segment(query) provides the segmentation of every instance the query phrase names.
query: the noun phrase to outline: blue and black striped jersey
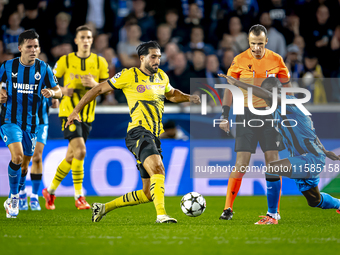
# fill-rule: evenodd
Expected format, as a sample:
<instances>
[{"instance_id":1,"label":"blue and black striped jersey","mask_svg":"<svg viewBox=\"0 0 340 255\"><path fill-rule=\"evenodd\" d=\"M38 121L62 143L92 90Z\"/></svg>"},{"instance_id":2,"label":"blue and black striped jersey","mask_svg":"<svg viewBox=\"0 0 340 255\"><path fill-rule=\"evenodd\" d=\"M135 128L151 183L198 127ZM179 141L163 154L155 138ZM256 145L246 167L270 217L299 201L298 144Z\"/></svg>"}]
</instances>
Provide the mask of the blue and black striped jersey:
<instances>
[{"instance_id":1,"label":"blue and black striped jersey","mask_svg":"<svg viewBox=\"0 0 340 255\"><path fill-rule=\"evenodd\" d=\"M0 79L2 83L2 87L6 89L8 98L6 103L2 105L1 118L1 124L10 123L14 123L21 127L21 129L28 132L35 133L37 124L40 124L39 115L39 111L40 107L43 103L43 96L40 91L45 88L52 88L57 86L57 80L53 73L51 68L44 62L38 59L36 59L34 64L30 66L26 66L21 63L19 57L14 59L10 60L3 63L0 69Z\"/></svg>"},{"instance_id":2,"label":"blue and black striped jersey","mask_svg":"<svg viewBox=\"0 0 340 255\"><path fill-rule=\"evenodd\" d=\"M52 98L47 98L43 97L43 101L39 108L38 112L39 122L40 126L42 124L48 124L49 108L51 107L52 103Z\"/></svg>"},{"instance_id":3,"label":"blue and black striped jersey","mask_svg":"<svg viewBox=\"0 0 340 255\"><path fill-rule=\"evenodd\" d=\"M315 130L313 126L313 123L310 117L305 115L299 108L294 105L286 105L286 115L282 115L281 110L281 106L279 105L276 110L273 114L275 119L279 119L278 126L278 130L283 137L283 141L290 154L291 157L302 155L306 153L311 153L317 156L323 153L320 147ZM296 97L287 95L287 99L293 99ZM280 123L283 121L284 126Z\"/></svg>"}]
</instances>

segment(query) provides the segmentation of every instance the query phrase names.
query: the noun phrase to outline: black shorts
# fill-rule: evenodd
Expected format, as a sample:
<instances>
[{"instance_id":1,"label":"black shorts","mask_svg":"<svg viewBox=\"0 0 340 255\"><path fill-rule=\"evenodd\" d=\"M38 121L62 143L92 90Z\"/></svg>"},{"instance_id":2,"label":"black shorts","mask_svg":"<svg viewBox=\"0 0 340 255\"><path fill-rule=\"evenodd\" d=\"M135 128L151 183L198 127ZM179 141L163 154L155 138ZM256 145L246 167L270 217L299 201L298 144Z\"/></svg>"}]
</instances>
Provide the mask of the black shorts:
<instances>
[{"instance_id":1,"label":"black shorts","mask_svg":"<svg viewBox=\"0 0 340 255\"><path fill-rule=\"evenodd\" d=\"M135 157L137 161L137 167L140 172L141 178L151 178L147 172L143 166L145 159L151 155L160 155L163 160L161 147L161 143L159 138L155 136L149 131L142 127L137 127L130 130L127 134L125 141L126 141L126 145L129 150Z\"/></svg>"},{"instance_id":2,"label":"black shorts","mask_svg":"<svg viewBox=\"0 0 340 255\"><path fill-rule=\"evenodd\" d=\"M74 120L74 124L71 125L66 128L65 129L65 125L67 121L67 117L60 117L62 128L62 130L64 134L64 138L69 140L70 141L75 138L79 137L83 137L84 141L86 142L92 128L92 124L90 123L83 122L79 122L76 120Z\"/></svg>"},{"instance_id":3,"label":"black shorts","mask_svg":"<svg viewBox=\"0 0 340 255\"><path fill-rule=\"evenodd\" d=\"M277 122L275 122L272 128L272 121L266 121L266 119L270 120L274 117L271 115L259 116L251 113L247 106L245 109L245 114L236 116L236 123L243 123L245 120L245 126L242 124L236 124L236 131L235 152L248 152L255 153L258 142L259 142L262 150L264 152L272 150L276 150L280 151L285 149L283 142L282 137L279 132L275 128ZM251 121L250 124L252 126L261 126L261 127L250 127L248 124L248 121L254 119L263 120L261 121ZM259 110L262 110L266 108L256 108ZM262 123L264 123L263 127L262 125Z\"/></svg>"}]
</instances>

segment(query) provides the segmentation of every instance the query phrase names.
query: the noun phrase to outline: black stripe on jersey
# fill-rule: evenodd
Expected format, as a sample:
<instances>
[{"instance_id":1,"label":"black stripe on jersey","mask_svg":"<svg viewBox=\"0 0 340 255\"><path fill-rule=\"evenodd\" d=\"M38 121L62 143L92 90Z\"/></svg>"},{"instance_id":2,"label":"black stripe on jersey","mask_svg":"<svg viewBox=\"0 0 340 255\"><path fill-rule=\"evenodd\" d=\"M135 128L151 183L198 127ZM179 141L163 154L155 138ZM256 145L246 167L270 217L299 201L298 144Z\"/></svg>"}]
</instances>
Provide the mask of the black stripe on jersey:
<instances>
[{"instance_id":1,"label":"black stripe on jersey","mask_svg":"<svg viewBox=\"0 0 340 255\"><path fill-rule=\"evenodd\" d=\"M149 82L154 82L154 76L150 76L149 80L151 81Z\"/></svg>"},{"instance_id":2,"label":"black stripe on jersey","mask_svg":"<svg viewBox=\"0 0 340 255\"><path fill-rule=\"evenodd\" d=\"M311 153L316 156L317 156L319 155L315 148L314 147L311 143L309 139L307 138L303 140L305 141L304 142L306 147L309 151Z\"/></svg>"},{"instance_id":3,"label":"black stripe on jersey","mask_svg":"<svg viewBox=\"0 0 340 255\"><path fill-rule=\"evenodd\" d=\"M158 73L159 78L162 80L163 80L163 79L160 73Z\"/></svg>"},{"instance_id":4,"label":"black stripe on jersey","mask_svg":"<svg viewBox=\"0 0 340 255\"><path fill-rule=\"evenodd\" d=\"M290 146L289 145L288 149L291 155L293 154L293 151L290 149L293 147L291 142L288 138L283 128L282 127L280 122L278 123L278 127L281 131L281 134L286 140Z\"/></svg>"},{"instance_id":5,"label":"black stripe on jersey","mask_svg":"<svg viewBox=\"0 0 340 255\"><path fill-rule=\"evenodd\" d=\"M138 83L138 74L137 76L136 68L134 68L135 78L135 82Z\"/></svg>"},{"instance_id":6,"label":"black stripe on jersey","mask_svg":"<svg viewBox=\"0 0 340 255\"><path fill-rule=\"evenodd\" d=\"M130 114L131 116L133 113L139 105L139 101L137 101L134 107L131 109Z\"/></svg>"},{"instance_id":7,"label":"black stripe on jersey","mask_svg":"<svg viewBox=\"0 0 340 255\"><path fill-rule=\"evenodd\" d=\"M27 93L23 93L22 98L23 96L22 111L22 130L26 131L27 122L28 110L28 95ZM30 67L26 67L24 68L24 72L23 83L26 84L30 84Z\"/></svg>"},{"instance_id":8,"label":"black stripe on jersey","mask_svg":"<svg viewBox=\"0 0 340 255\"><path fill-rule=\"evenodd\" d=\"M69 55L66 55L66 65L68 69L69 67Z\"/></svg>"},{"instance_id":9,"label":"black stripe on jersey","mask_svg":"<svg viewBox=\"0 0 340 255\"><path fill-rule=\"evenodd\" d=\"M49 77L48 72L46 67L46 73L44 78L44 82L46 86L46 87L51 89L52 88Z\"/></svg>"},{"instance_id":10,"label":"black stripe on jersey","mask_svg":"<svg viewBox=\"0 0 340 255\"><path fill-rule=\"evenodd\" d=\"M160 134L160 127L161 119L159 109L160 108L156 107L155 108L157 114L158 120L158 135L157 136L161 135Z\"/></svg>"},{"instance_id":11,"label":"black stripe on jersey","mask_svg":"<svg viewBox=\"0 0 340 255\"><path fill-rule=\"evenodd\" d=\"M292 128L293 127L287 127L288 130L293 140L293 144L296 149L301 156L303 154L306 153L302 148L300 145L298 140ZM287 117L286 116L282 116L282 117L283 120L287 120Z\"/></svg>"},{"instance_id":12,"label":"black stripe on jersey","mask_svg":"<svg viewBox=\"0 0 340 255\"><path fill-rule=\"evenodd\" d=\"M141 109L141 113L142 112L144 117L146 121L146 122L150 128L151 130L151 126L149 122L147 117L143 111ZM141 123L140 122L140 124L141 124Z\"/></svg>"},{"instance_id":13,"label":"black stripe on jersey","mask_svg":"<svg viewBox=\"0 0 340 255\"><path fill-rule=\"evenodd\" d=\"M111 80L109 78L107 81L109 84L113 89L117 89L113 84Z\"/></svg>"},{"instance_id":14,"label":"black stripe on jersey","mask_svg":"<svg viewBox=\"0 0 340 255\"><path fill-rule=\"evenodd\" d=\"M36 125L36 117L37 104L39 99L38 95L38 91L34 91L33 101L32 112L32 123L31 132L34 133L35 133ZM37 59L35 62L35 73L39 72L40 74L41 72L40 67L40 63ZM38 85L40 81L40 80L35 79L35 85ZM43 104L41 102L41 108ZM41 121L40 124L43 124Z\"/></svg>"},{"instance_id":15,"label":"black stripe on jersey","mask_svg":"<svg viewBox=\"0 0 340 255\"><path fill-rule=\"evenodd\" d=\"M5 71L3 74L2 79L1 81L5 83L7 82L7 77L6 66L5 65L7 61L6 61L3 63Z\"/></svg>"},{"instance_id":16,"label":"black stripe on jersey","mask_svg":"<svg viewBox=\"0 0 340 255\"><path fill-rule=\"evenodd\" d=\"M94 102L91 102L88 106L86 114L86 120L84 121L88 122L90 112L91 104L91 103L94 104Z\"/></svg>"},{"instance_id":17,"label":"black stripe on jersey","mask_svg":"<svg viewBox=\"0 0 340 255\"><path fill-rule=\"evenodd\" d=\"M16 123L17 121L16 117L17 113L17 90L12 88L12 101L11 118L11 123ZM17 58L13 60L12 65L12 74L18 74L19 62L19 58ZM12 77L12 85L13 87L13 83L17 83L17 79L17 75L16 76L16 77Z\"/></svg>"},{"instance_id":18,"label":"black stripe on jersey","mask_svg":"<svg viewBox=\"0 0 340 255\"><path fill-rule=\"evenodd\" d=\"M147 111L149 116L150 116L153 122L153 134L156 135L156 124L155 119L149 106L150 102L153 102L151 101L142 101L141 99L140 103L141 102ZM152 103L150 104L154 106Z\"/></svg>"},{"instance_id":19,"label":"black stripe on jersey","mask_svg":"<svg viewBox=\"0 0 340 255\"><path fill-rule=\"evenodd\" d=\"M43 105L41 102L41 104L38 111L39 123L39 124L43 124Z\"/></svg>"},{"instance_id":20,"label":"black stripe on jersey","mask_svg":"<svg viewBox=\"0 0 340 255\"><path fill-rule=\"evenodd\" d=\"M81 70L84 71L86 70L86 59L85 58L81 58Z\"/></svg>"},{"instance_id":21,"label":"black stripe on jersey","mask_svg":"<svg viewBox=\"0 0 340 255\"><path fill-rule=\"evenodd\" d=\"M99 56L97 54L97 69L101 69L100 68Z\"/></svg>"},{"instance_id":22,"label":"black stripe on jersey","mask_svg":"<svg viewBox=\"0 0 340 255\"><path fill-rule=\"evenodd\" d=\"M1 109L1 125L5 124L5 120L6 112L7 109L4 104L2 104Z\"/></svg>"}]
</instances>

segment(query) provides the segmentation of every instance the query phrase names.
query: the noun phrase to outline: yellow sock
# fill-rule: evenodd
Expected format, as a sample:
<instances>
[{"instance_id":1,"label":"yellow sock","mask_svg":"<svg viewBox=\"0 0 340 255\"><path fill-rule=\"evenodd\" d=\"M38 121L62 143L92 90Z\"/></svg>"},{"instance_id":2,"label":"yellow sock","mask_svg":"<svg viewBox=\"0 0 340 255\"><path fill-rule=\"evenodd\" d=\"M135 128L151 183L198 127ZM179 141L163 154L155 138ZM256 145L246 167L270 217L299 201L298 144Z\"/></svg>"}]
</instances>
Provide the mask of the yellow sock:
<instances>
[{"instance_id":1,"label":"yellow sock","mask_svg":"<svg viewBox=\"0 0 340 255\"><path fill-rule=\"evenodd\" d=\"M109 202L105 204L105 213L109 212L117 208L128 206L131 206L146 203L151 202L146 196L143 191L144 190L140 190L136 191L130 192Z\"/></svg>"},{"instance_id":2,"label":"yellow sock","mask_svg":"<svg viewBox=\"0 0 340 255\"><path fill-rule=\"evenodd\" d=\"M154 174L150 179L150 192L156 209L157 215L165 215L166 213L164 205L164 190L165 192L164 186L165 176L160 174Z\"/></svg>"},{"instance_id":3,"label":"yellow sock","mask_svg":"<svg viewBox=\"0 0 340 255\"><path fill-rule=\"evenodd\" d=\"M75 197L82 196L83 196L83 192L82 187L84 176L84 160L79 160L75 158L73 158L71 167L74 186L75 192Z\"/></svg>"},{"instance_id":4,"label":"yellow sock","mask_svg":"<svg viewBox=\"0 0 340 255\"><path fill-rule=\"evenodd\" d=\"M60 184L62 180L66 177L69 172L71 168L71 165L64 159L59 165L57 169L57 171L48 189L49 194L50 193L54 193L54 192Z\"/></svg>"}]
</instances>

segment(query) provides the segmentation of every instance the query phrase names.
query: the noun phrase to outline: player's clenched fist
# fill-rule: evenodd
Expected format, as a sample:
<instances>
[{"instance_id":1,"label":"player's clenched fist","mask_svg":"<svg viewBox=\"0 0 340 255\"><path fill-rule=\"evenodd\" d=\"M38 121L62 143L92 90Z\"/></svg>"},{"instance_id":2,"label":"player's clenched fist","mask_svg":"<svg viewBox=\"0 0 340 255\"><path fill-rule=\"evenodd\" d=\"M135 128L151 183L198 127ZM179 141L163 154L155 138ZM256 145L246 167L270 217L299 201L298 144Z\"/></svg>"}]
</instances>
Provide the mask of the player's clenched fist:
<instances>
[{"instance_id":1,"label":"player's clenched fist","mask_svg":"<svg viewBox=\"0 0 340 255\"><path fill-rule=\"evenodd\" d=\"M76 121L81 122L80 118L79 117L78 113L77 113L73 111L69 116L67 119L67 121L65 125L65 129L66 128L74 123L74 120L78 120Z\"/></svg>"}]
</instances>

